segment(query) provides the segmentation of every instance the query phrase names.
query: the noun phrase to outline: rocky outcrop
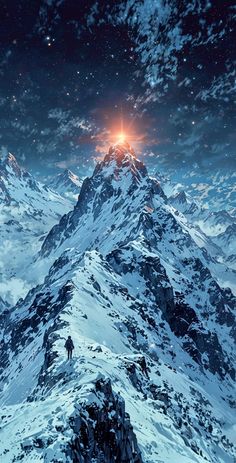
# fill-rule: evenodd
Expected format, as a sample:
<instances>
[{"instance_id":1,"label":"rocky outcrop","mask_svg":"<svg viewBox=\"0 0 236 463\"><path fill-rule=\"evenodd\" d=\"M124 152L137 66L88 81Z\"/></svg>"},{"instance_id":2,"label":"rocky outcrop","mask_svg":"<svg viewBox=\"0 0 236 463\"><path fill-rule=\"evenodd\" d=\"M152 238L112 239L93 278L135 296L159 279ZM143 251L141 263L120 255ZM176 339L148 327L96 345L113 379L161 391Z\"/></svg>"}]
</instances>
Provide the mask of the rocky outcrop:
<instances>
[{"instance_id":1,"label":"rocky outcrop","mask_svg":"<svg viewBox=\"0 0 236 463\"><path fill-rule=\"evenodd\" d=\"M141 452L129 416L126 412L124 399L113 391L110 380L101 376L88 386L75 386L69 391L71 400L71 411L64 409L62 414L60 406L56 409L58 415L54 418L55 410L51 410L51 418L45 428L22 439L19 449L14 458L14 462L29 460L35 461L35 452L40 460L56 463L62 463L66 462L81 463L143 463ZM10 452L6 448L5 453ZM28 408L33 405L28 404Z\"/></svg>"},{"instance_id":2,"label":"rocky outcrop","mask_svg":"<svg viewBox=\"0 0 236 463\"><path fill-rule=\"evenodd\" d=\"M161 265L160 260L157 256L146 255L134 249L132 245L124 246L119 249L113 251L106 257L111 265L118 274L124 274L137 272L142 276L146 284L145 296L154 295L156 305L164 314L168 307L173 308L174 306L174 299L173 288L172 288L165 270L163 266ZM129 259L127 260L127 255L130 255Z\"/></svg>"},{"instance_id":3,"label":"rocky outcrop","mask_svg":"<svg viewBox=\"0 0 236 463\"><path fill-rule=\"evenodd\" d=\"M205 329L201 321L199 320L195 311L185 303L183 295L178 295L173 309L166 312L165 317L169 324L171 329L177 337L183 338L183 347L197 363L201 364L207 371L208 369L213 373L218 373L222 380L228 373L234 381L235 377L235 371L226 355L223 351L216 333Z\"/></svg>"},{"instance_id":4,"label":"rocky outcrop","mask_svg":"<svg viewBox=\"0 0 236 463\"><path fill-rule=\"evenodd\" d=\"M143 463L142 458L129 416L125 411L125 402L119 394L115 394L112 390L110 379L99 379L95 385L94 394L97 400L88 404L80 405L72 417L70 417L70 425L74 432L74 436L67 452L74 463L89 463L93 461L104 463L111 463L115 462L124 463Z\"/></svg>"}]
</instances>

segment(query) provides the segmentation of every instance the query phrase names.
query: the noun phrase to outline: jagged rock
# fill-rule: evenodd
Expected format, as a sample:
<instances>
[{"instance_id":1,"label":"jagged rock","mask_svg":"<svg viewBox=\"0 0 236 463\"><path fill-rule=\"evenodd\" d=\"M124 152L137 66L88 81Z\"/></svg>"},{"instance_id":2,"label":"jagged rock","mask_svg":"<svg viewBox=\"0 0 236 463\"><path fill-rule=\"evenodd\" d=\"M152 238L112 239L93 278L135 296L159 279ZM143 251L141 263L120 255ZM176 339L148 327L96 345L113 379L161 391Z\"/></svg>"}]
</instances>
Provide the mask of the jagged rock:
<instances>
[{"instance_id":1,"label":"jagged rock","mask_svg":"<svg viewBox=\"0 0 236 463\"><path fill-rule=\"evenodd\" d=\"M72 458L73 462L86 463L90 463L94 458L97 462L110 463L116 462L123 463L143 463L141 455L129 416L125 411L125 405L121 396L113 393L110 380L99 379L95 385L95 393L99 400L100 405L93 403L79 407L79 416L78 411L70 419L70 425L73 430L74 435L70 444L70 450L67 450L68 455Z\"/></svg>"}]
</instances>

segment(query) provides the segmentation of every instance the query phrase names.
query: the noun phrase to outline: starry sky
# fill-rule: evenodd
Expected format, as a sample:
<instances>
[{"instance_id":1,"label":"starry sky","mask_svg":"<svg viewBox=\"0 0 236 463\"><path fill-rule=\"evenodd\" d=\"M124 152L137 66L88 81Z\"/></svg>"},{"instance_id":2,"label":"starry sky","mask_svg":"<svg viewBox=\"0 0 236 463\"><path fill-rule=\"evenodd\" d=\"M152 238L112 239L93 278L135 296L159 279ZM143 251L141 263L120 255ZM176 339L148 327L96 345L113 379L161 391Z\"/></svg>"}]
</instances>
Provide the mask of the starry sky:
<instances>
[{"instance_id":1,"label":"starry sky","mask_svg":"<svg viewBox=\"0 0 236 463\"><path fill-rule=\"evenodd\" d=\"M236 39L235 28L236 8L233 1L215 0L127 0L123 1L69 0L1 0L0 49L0 146L14 153L19 161L28 169L44 179L67 167L81 176L90 174L96 161L116 138L123 125L127 138L153 174L158 171L170 175L190 189L197 188L204 200L213 201L216 188L219 207L227 202L231 206L234 200L236 135L235 128L235 94L236 86L235 55Z\"/></svg>"}]
</instances>

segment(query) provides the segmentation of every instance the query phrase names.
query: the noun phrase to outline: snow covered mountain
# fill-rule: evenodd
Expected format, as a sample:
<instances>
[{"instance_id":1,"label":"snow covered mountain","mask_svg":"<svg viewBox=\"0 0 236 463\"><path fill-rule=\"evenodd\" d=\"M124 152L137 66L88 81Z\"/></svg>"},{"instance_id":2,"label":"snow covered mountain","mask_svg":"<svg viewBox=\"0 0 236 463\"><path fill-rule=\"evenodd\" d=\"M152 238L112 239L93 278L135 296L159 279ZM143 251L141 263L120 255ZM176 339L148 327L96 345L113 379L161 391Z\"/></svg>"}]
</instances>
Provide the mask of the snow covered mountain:
<instances>
[{"instance_id":1,"label":"snow covered mountain","mask_svg":"<svg viewBox=\"0 0 236 463\"><path fill-rule=\"evenodd\" d=\"M82 184L82 180L75 174L70 171L70 170L67 169L63 171L65 172L59 174L54 178L52 180L49 184L49 187L53 190L57 192L61 195L69 199L73 200L74 203L78 198L79 192Z\"/></svg>"},{"instance_id":2,"label":"snow covered mountain","mask_svg":"<svg viewBox=\"0 0 236 463\"><path fill-rule=\"evenodd\" d=\"M186 215L198 215L203 213L203 208L199 205L187 194L182 190L174 195L169 197L169 204L170 204L178 210Z\"/></svg>"},{"instance_id":3,"label":"snow covered mountain","mask_svg":"<svg viewBox=\"0 0 236 463\"><path fill-rule=\"evenodd\" d=\"M200 200L200 194L198 199L196 199L196 188L195 195L193 195L191 190L187 193L183 188L183 184L172 182L170 178L164 175L157 173L156 178L159 180L163 190L169 199L169 203L179 211L185 214L191 222L199 226L206 235L211 236L224 232L228 226L236 222L235 214L233 207L229 210L210 210L209 207Z\"/></svg>"},{"instance_id":4,"label":"snow covered mountain","mask_svg":"<svg viewBox=\"0 0 236 463\"><path fill-rule=\"evenodd\" d=\"M226 231L227 227L232 225L236 223L236 219L227 211L223 210L215 212L211 212L206 216L202 222L200 221L200 225L208 235L213 236L217 235Z\"/></svg>"},{"instance_id":5,"label":"snow covered mountain","mask_svg":"<svg viewBox=\"0 0 236 463\"><path fill-rule=\"evenodd\" d=\"M6 463L21 460L39 462L168 463L174 461L178 463L231 463L236 455L234 435L235 419L234 407L235 361L235 297L229 288L223 288L220 282L219 266L203 246L198 246L196 234L184 216L169 203L158 181L150 177L144 164L138 160L128 143L112 146L104 160L98 163L91 178L87 178L83 183L78 201L74 209L62 217L45 238L36 264L49 269L43 283L30 291L27 297L1 316L2 344L1 372L2 442L1 456ZM71 362L66 362L64 344L69 333L75 343L75 355Z\"/></svg>"},{"instance_id":6,"label":"snow covered mountain","mask_svg":"<svg viewBox=\"0 0 236 463\"><path fill-rule=\"evenodd\" d=\"M111 149L102 162L98 164L92 177L85 179L81 188L79 200L73 210L67 215L62 217L61 221L51 230L42 246L42 256L47 257L50 264L68 247L75 247L82 252L88 249L97 249L103 252L109 252L114 246L127 243L132 237L136 238L137 234L142 232L143 224L149 216L151 223L154 219L154 227L160 228L160 237L163 233L163 227L170 232L166 236L168 242L160 240L158 247L159 253L169 253L172 247L173 259L176 254L176 241L184 235L185 246L187 255L190 244L187 237L191 236L191 245L197 244L196 250L192 250L192 255L201 258L204 263L211 271L219 283L223 284L223 280L227 280L227 286L236 291L236 273L214 258L222 254L219 247L208 238L201 230L197 229L193 220L189 221L189 216L180 214L172 207L171 198L167 199L159 183L155 178L149 177L145 166L130 152L118 145L115 149ZM208 250L208 254L204 255L204 250Z\"/></svg>"},{"instance_id":7,"label":"snow covered mountain","mask_svg":"<svg viewBox=\"0 0 236 463\"><path fill-rule=\"evenodd\" d=\"M224 250L224 253L228 256L229 256L233 255L236 251L236 223L232 223L234 224L228 226L224 232L219 234L218 235L213 237L213 241Z\"/></svg>"},{"instance_id":8,"label":"snow covered mountain","mask_svg":"<svg viewBox=\"0 0 236 463\"><path fill-rule=\"evenodd\" d=\"M226 266L235 270L236 239L236 235L235 231L236 227L236 220L231 213L225 210L215 211L210 211L202 206L201 204L191 198L191 196L183 191L181 191L176 194L169 197L168 202L178 211L184 215L190 224L194 225L194 231L195 237L197 232L199 246L201 241L203 246L207 249L211 256L220 262L224 262Z\"/></svg>"},{"instance_id":9,"label":"snow covered mountain","mask_svg":"<svg viewBox=\"0 0 236 463\"><path fill-rule=\"evenodd\" d=\"M15 303L18 297L25 296L32 285L25 278L24 274L32 259L34 254L38 251L41 245L42 236L49 231L52 226L57 222L61 215L68 211L71 207L70 202L35 180L31 175L19 166L14 156L9 153L0 159L0 236L1 240L0 257L0 294L4 299L8 299L10 303Z\"/></svg>"},{"instance_id":10,"label":"snow covered mountain","mask_svg":"<svg viewBox=\"0 0 236 463\"><path fill-rule=\"evenodd\" d=\"M236 173L227 171L227 167L217 171L214 169L212 171L202 170L196 163L191 170L190 166L184 165L175 171L167 167L164 171L164 166L160 166L160 171L157 171L154 176L159 180L167 197L174 195L182 190L184 190L188 196L192 198L193 201L199 202L213 212L224 210L226 206L232 216L232 210L235 210L235 202L236 198L235 191L235 181Z\"/></svg>"},{"instance_id":11,"label":"snow covered mountain","mask_svg":"<svg viewBox=\"0 0 236 463\"><path fill-rule=\"evenodd\" d=\"M208 236L214 236L225 231L228 226L233 224L236 222L234 217L226 210L214 211L210 211L195 200L188 194L183 190L169 197L169 203L173 205L176 209L188 217L189 221L199 226L204 233Z\"/></svg>"},{"instance_id":12,"label":"snow covered mountain","mask_svg":"<svg viewBox=\"0 0 236 463\"><path fill-rule=\"evenodd\" d=\"M158 171L157 171L154 176L159 182L161 185L164 192L167 197L168 198L176 195L183 190L183 185L180 183L173 182L171 178L169 176L165 175L164 175Z\"/></svg>"}]
</instances>

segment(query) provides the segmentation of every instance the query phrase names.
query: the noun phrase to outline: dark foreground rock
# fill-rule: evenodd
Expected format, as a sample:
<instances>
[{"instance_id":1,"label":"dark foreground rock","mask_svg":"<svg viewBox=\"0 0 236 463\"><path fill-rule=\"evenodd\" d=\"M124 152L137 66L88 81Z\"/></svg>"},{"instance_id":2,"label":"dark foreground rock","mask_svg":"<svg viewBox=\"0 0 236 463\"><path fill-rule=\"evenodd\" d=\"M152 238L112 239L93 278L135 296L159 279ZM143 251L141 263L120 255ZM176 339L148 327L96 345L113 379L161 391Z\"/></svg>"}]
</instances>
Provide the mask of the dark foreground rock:
<instances>
[{"instance_id":1,"label":"dark foreground rock","mask_svg":"<svg viewBox=\"0 0 236 463\"><path fill-rule=\"evenodd\" d=\"M112 389L110 380L105 380L101 379L96 382L94 393L97 401L84 406L79 406L79 414L75 413L70 419L70 425L74 432L74 437L70 446L69 455L72 459L74 463L88 463L95 461L98 463L111 463L115 462L124 463L143 463L141 455L129 416L125 411L125 402L119 394L115 394Z\"/></svg>"}]
</instances>

